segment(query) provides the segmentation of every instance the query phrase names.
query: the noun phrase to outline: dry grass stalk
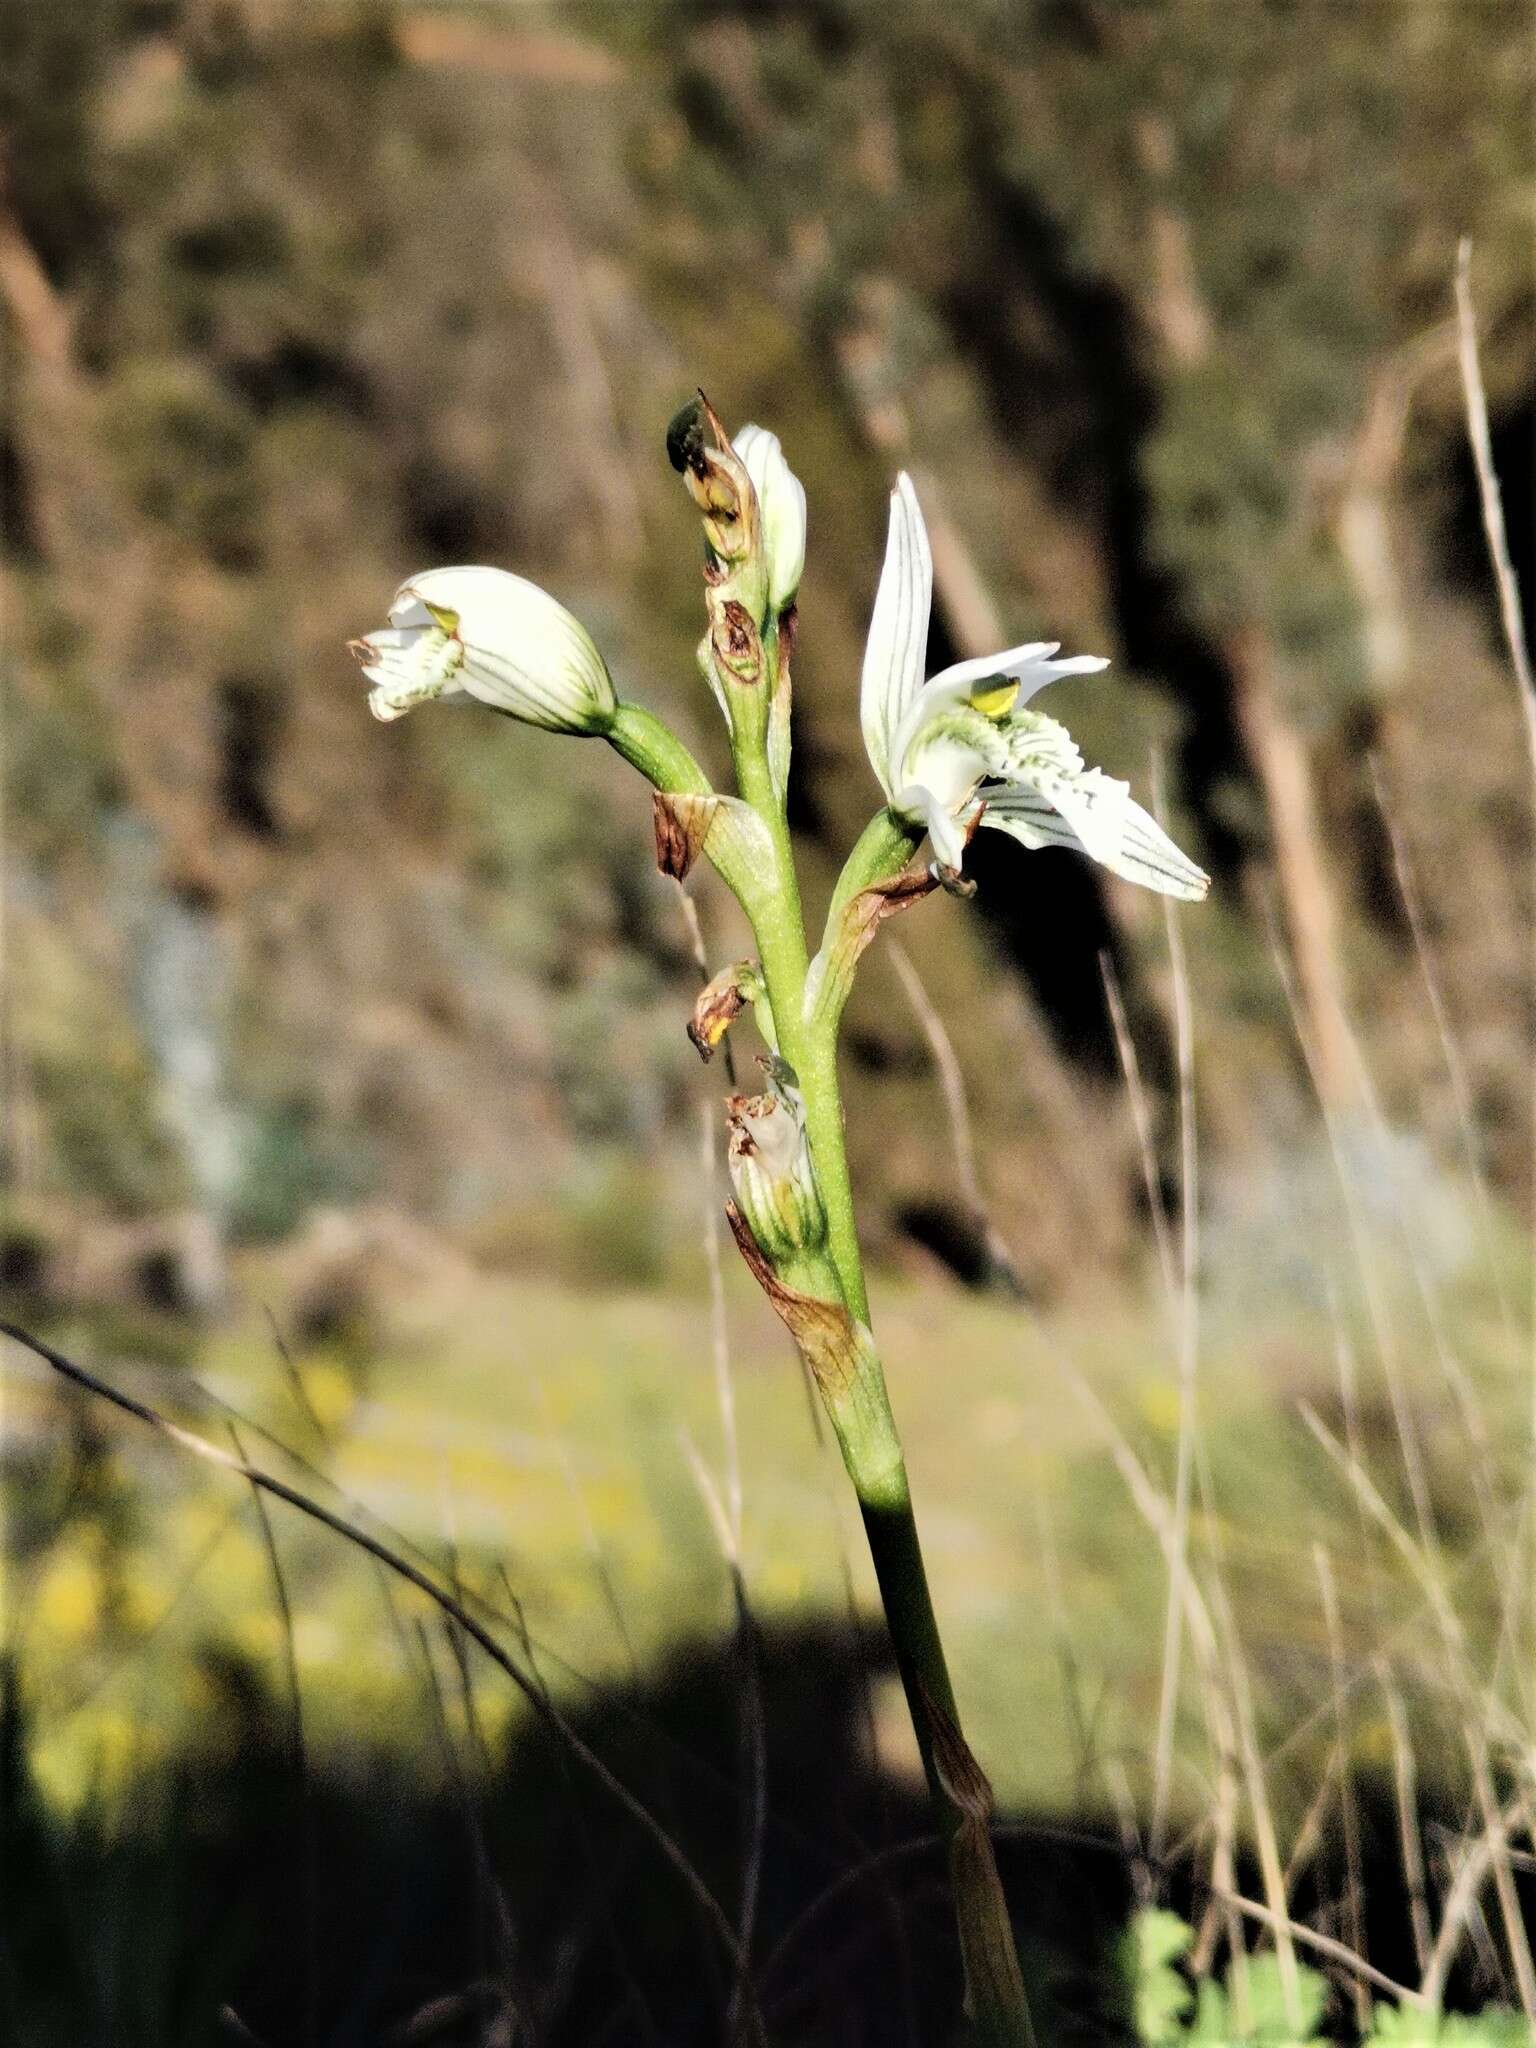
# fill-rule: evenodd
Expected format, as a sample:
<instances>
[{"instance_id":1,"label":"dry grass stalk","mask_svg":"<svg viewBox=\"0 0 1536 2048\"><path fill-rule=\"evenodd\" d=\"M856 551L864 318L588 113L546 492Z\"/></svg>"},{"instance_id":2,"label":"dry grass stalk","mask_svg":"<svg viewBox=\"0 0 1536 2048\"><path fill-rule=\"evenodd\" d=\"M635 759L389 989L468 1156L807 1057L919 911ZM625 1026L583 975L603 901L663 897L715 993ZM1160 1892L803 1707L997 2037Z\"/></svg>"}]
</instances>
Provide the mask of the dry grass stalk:
<instances>
[{"instance_id":1,"label":"dry grass stalk","mask_svg":"<svg viewBox=\"0 0 1536 2048\"><path fill-rule=\"evenodd\" d=\"M1429 1910L1423 1847L1419 1828L1417 1769L1401 1694L1384 1659L1379 1659L1376 1668L1392 1741L1394 1792L1410 1925L1422 1984L1428 1970L1433 1938Z\"/></svg>"},{"instance_id":2,"label":"dry grass stalk","mask_svg":"<svg viewBox=\"0 0 1536 2048\"><path fill-rule=\"evenodd\" d=\"M1342 1620L1333 1563L1325 1546L1319 1543L1313 1549L1328 1637L1335 1727L1335 1759L1339 1780L1341 1829L1345 1854L1347 1885L1344 1907L1350 1945L1354 1953L1363 1956L1365 1948L1362 1905L1363 1881L1358 1809L1355 1796L1344 1688L1346 1669ZM1362 2034L1368 2030L1371 2004L1358 1980L1355 1985L1356 2020Z\"/></svg>"},{"instance_id":3,"label":"dry grass stalk","mask_svg":"<svg viewBox=\"0 0 1536 2048\"><path fill-rule=\"evenodd\" d=\"M1164 916L1174 1000L1180 1167L1178 1329L1179 1424L1173 1502L1173 1545L1164 1631L1149 1840L1154 1859L1160 1854L1165 1836L1183 1640L1183 1579L1187 1576L1190 1500L1198 1431L1197 1376L1199 1336L1198 1264L1198 1152L1195 1127L1192 1006L1182 931L1171 904L1165 901ZM1161 775L1154 765L1155 808L1161 813Z\"/></svg>"},{"instance_id":4,"label":"dry grass stalk","mask_svg":"<svg viewBox=\"0 0 1536 2048\"><path fill-rule=\"evenodd\" d=\"M893 933L886 938L886 950L934 1059L950 1128L960 1193L983 1240L991 1267L1020 1293L1024 1290L1011 1252L994 1222L982 1190L977 1164L975 1140L960 1063L946 1025L929 997L911 957Z\"/></svg>"},{"instance_id":5,"label":"dry grass stalk","mask_svg":"<svg viewBox=\"0 0 1536 2048\"><path fill-rule=\"evenodd\" d=\"M1135 1043L1130 1031L1123 996L1111 955L1105 950L1099 953L1099 966L1119 1063L1126 1088L1158 1265L1164 1291L1170 1303L1177 1302L1177 1286L1168 1220L1165 1208L1150 1113Z\"/></svg>"},{"instance_id":6,"label":"dry grass stalk","mask_svg":"<svg viewBox=\"0 0 1536 2048\"><path fill-rule=\"evenodd\" d=\"M1475 465L1486 542L1497 590L1501 622L1521 706L1533 780L1533 808L1536 804L1536 683L1526 640L1518 584L1509 551L1500 486L1493 460L1488 409L1479 356L1475 307L1471 287L1472 244L1465 236L1459 244L1455 288L1459 363L1470 445ZM1536 1271L1533 1267L1530 1313L1531 1452L1527 1483L1532 1499L1536 1502ZM1536 1643L1536 1551L1533 1547L1529 1580L1531 1638ZM1536 1209L1536 1081L1532 1079L1532 1206ZM1530 934L1532 988L1536 991L1536 926ZM1536 890L1536 822L1533 818L1531 853L1534 894ZM1536 1547L1536 1513L1532 1513L1529 1535Z\"/></svg>"}]
</instances>

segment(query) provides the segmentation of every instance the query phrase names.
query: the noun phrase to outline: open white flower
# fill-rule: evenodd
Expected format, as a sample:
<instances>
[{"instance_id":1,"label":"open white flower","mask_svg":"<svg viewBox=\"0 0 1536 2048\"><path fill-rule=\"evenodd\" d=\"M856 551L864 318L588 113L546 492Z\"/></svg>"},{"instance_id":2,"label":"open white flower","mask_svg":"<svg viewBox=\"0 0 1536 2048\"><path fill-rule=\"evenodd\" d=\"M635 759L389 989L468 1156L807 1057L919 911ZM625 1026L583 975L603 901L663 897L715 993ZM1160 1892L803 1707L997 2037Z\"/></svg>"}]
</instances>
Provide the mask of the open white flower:
<instances>
[{"instance_id":1,"label":"open white flower","mask_svg":"<svg viewBox=\"0 0 1536 2048\"><path fill-rule=\"evenodd\" d=\"M892 495L887 549L864 658L860 714L867 750L892 810L929 833L939 869L948 878L958 875L969 836L978 824L1001 830L1033 849L1052 843L1077 847L1118 875L1164 894L1197 901L1208 891L1209 878L1177 848L1147 811L1130 798L1128 785L1087 767L1063 726L1026 706L1038 691L1062 675L1099 671L1109 664L1100 657L1055 658L1060 643L1037 642L957 664L924 681L933 569L926 530L911 479L903 472Z\"/></svg>"},{"instance_id":2,"label":"open white flower","mask_svg":"<svg viewBox=\"0 0 1536 2048\"><path fill-rule=\"evenodd\" d=\"M401 586L390 606L388 626L349 644L372 688L368 707L380 720L394 720L421 702L476 700L523 721L566 733L602 734L611 726L618 706L614 686L596 646L580 622L544 590L522 578L497 568L473 566L430 570Z\"/></svg>"}]
</instances>

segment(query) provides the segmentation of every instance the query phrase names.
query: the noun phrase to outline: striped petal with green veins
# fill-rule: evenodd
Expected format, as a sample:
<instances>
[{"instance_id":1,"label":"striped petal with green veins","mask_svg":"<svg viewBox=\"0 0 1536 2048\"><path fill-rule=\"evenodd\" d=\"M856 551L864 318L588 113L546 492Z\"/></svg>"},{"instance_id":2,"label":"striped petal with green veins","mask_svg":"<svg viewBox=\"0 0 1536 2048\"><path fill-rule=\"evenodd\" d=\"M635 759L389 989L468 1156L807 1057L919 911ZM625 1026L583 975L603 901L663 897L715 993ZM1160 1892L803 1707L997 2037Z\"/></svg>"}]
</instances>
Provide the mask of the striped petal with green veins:
<instances>
[{"instance_id":1,"label":"striped petal with green veins","mask_svg":"<svg viewBox=\"0 0 1536 2048\"><path fill-rule=\"evenodd\" d=\"M593 640L577 619L542 588L498 567L467 566L429 570L400 587L388 610L389 625L349 644L372 686L368 705L376 717L389 722L423 702L476 700L511 717L554 731L584 735L604 734L611 728L619 705L613 683Z\"/></svg>"},{"instance_id":2,"label":"striped petal with green veins","mask_svg":"<svg viewBox=\"0 0 1536 2048\"><path fill-rule=\"evenodd\" d=\"M911 479L903 472L892 494L887 549L865 653L860 714L868 753L893 812L928 831L938 872L947 882L959 879L967 842L979 825L1003 831L1030 849L1054 843L1076 847L1121 877L1164 894L1194 901L1206 895L1209 878L1177 848L1147 811L1130 798L1128 786L1084 765L1079 751L1062 725L1026 707L1040 690L1064 675L1101 671L1109 663L1093 655L1057 659L1059 643L1037 642L958 663L923 681L933 567L925 526Z\"/></svg>"}]
</instances>

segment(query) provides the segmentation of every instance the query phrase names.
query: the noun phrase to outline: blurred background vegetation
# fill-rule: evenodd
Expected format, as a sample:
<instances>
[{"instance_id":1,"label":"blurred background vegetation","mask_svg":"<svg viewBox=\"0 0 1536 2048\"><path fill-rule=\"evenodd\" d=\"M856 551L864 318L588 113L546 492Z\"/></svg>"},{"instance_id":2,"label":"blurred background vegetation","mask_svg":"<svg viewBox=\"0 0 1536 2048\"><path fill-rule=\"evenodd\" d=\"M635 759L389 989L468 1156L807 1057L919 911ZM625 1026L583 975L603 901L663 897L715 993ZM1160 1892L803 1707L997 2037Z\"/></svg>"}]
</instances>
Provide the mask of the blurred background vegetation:
<instances>
[{"instance_id":1,"label":"blurred background vegetation","mask_svg":"<svg viewBox=\"0 0 1536 2048\"><path fill-rule=\"evenodd\" d=\"M1107 676L1061 685L1060 715L1109 772L1149 779L1217 888L1181 925L1192 1013L1198 1191L1180 1176L1178 983L1160 905L1066 855L978 843L976 904L930 903L869 959L850 1013L847 1105L881 1322L975 1745L1015 1809L1132 1839L1154 1776L1168 1578L1126 1460L1171 1490L1179 1435L1178 1202L1198 1192L1202 1525L1226 1673L1274 1764L1243 1792L1240 1846L1279 1826L1316 1924L1349 1934L1340 1816L1356 1771L1370 1854L1396 1857L1407 1756L1435 1889L1450 1887L1480 1784L1415 1557L1453 1588L1477 1692L1531 1706L1519 1517L1530 1500L1532 773L1492 594L1456 365L1450 278L1469 235L1497 460L1522 588L1535 590L1531 24L1500 0L485 0L0 0L0 458L6 687L0 1269L7 1311L222 1442L304 1459L525 1626L536 1682L617 1730L736 1726L732 1588L695 1465L720 1461L700 1131L719 1090L682 1035L697 971L674 887L653 873L645 795L608 753L466 714L374 726L343 650L412 568L497 561L547 584L591 626L618 677L723 772L726 752L691 657L700 621L694 520L661 455L663 424L690 388L777 429L810 495L792 807L814 899L873 806L855 687L893 468L915 470L936 539L933 662L1042 634L1115 657ZM24 2040L718 2040L679 1956L553 1911L527 1873L547 1856L578 1894L584 1792L561 1808L526 1714L323 1535L263 1521L248 1494L53 1391L15 1354L4 1380L10 1819L44 1883L5 1958ZM727 1301L747 1509L742 1563L783 1750L769 1808L797 1842L846 1791L844 1850L921 1829L889 1683L846 1630L863 1571L774 1327L729 1272ZM501 1856L512 1934L461 1954L401 1875L426 1832L432 1869ZM274 1962L253 1927L280 1907L315 1939L318 1838L327 1884L394 1872L354 1907L346 1989ZM445 1785L502 1744L533 1819L463 1847ZM776 2022L785 2040L859 2040L842 1971L831 1936ZM1197 1840L1213 1799L1201 1686L1185 1673L1172 1810ZM671 1786L660 1805L713 1837L722 1892L741 1882L742 1837ZM939 1081L951 1047L973 1119L984 1228ZM1456 1983L1467 2000L1514 1994L1495 1928ZM764 1926L783 1933L815 1885L770 1858ZM698 901L713 965L742 951L727 905ZM807 1669L825 1679L824 1778L787 1790L818 1740ZM869 2039L929 2039L921 1984L906 2008ZM1306 1403L1355 1459L1353 1485L1303 1419ZM1372 1933L1414 1975L1402 1908ZM503 1970L525 2030L477 1990ZM417 1945L391 1974L390 1914ZM745 1784L734 1733L711 1769Z\"/></svg>"}]
</instances>

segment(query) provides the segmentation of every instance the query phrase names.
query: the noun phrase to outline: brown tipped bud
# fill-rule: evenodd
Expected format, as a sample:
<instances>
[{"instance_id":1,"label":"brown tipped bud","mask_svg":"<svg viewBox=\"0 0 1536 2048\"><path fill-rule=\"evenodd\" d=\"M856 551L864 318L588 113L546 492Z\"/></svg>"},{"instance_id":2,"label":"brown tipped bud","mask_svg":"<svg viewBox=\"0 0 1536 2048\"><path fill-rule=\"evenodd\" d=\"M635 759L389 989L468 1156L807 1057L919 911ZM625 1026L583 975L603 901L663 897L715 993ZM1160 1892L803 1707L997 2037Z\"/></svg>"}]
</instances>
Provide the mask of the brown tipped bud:
<instances>
[{"instance_id":1,"label":"brown tipped bud","mask_svg":"<svg viewBox=\"0 0 1536 2048\"><path fill-rule=\"evenodd\" d=\"M735 1201L726 1203L726 1217L746 1265L789 1331L822 1394L830 1404L839 1401L857 1381L874 1355L868 1329L854 1320L842 1300L809 1293L786 1284L763 1251Z\"/></svg>"},{"instance_id":2,"label":"brown tipped bud","mask_svg":"<svg viewBox=\"0 0 1536 2048\"><path fill-rule=\"evenodd\" d=\"M734 448L720 420L701 393L673 419L666 438L669 458L682 477L702 516L709 559L705 579L714 587L728 586L730 594L738 596L754 619L762 615L768 598L769 573L758 497L749 470Z\"/></svg>"},{"instance_id":3,"label":"brown tipped bud","mask_svg":"<svg viewBox=\"0 0 1536 2048\"><path fill-rule=\"evenodd\" d=\"M716 662L736 682L747 687L755 687L761 680L763 665L763 647L756 624L743 604L732 598L712 610L711 646Z\"/></svg>"},{"instance_id":4,"label":"brown tipped bud","mask_svg":"<svg viewBox=\"0 0 1536 2048\"><path fill-rule=\"evenodd\" d=\"M774 1266L800 1253L817 1250L826 1240L827 1219L806 1136L803 1100L781 1061L766 1060L769 1085L763 1095L731 1097L726 1104L729 1127L728 1162L737 1205L764 1257Z\"/></svg>"},{"instance_id":5,"label":"brown tipped bud","mask_svg":"<svg viewBox=\"0 0 1536 2048\"><path fill-rule=\"evenodd\" d=\"M749 1002L756 1003L764 998L764 985L756 962L746 961L729 967L713 978L701 993L687 1028L689 1036L702 1058L707 1062L723 1040L730 1026Z\"/></svg>"},{"instance_id":6,"label":"brown tipped bud","mask_svg":"<svg viewBox=\"0 0 1536 2048\"><path fill-rule=\"evenodd\" d=\"M679 882L685 879L702 851L719 808L721 799L711 795L693 795L656 791L653 795L653 822L657 866L662 874Z\"/></svg>"}]
</instances>

